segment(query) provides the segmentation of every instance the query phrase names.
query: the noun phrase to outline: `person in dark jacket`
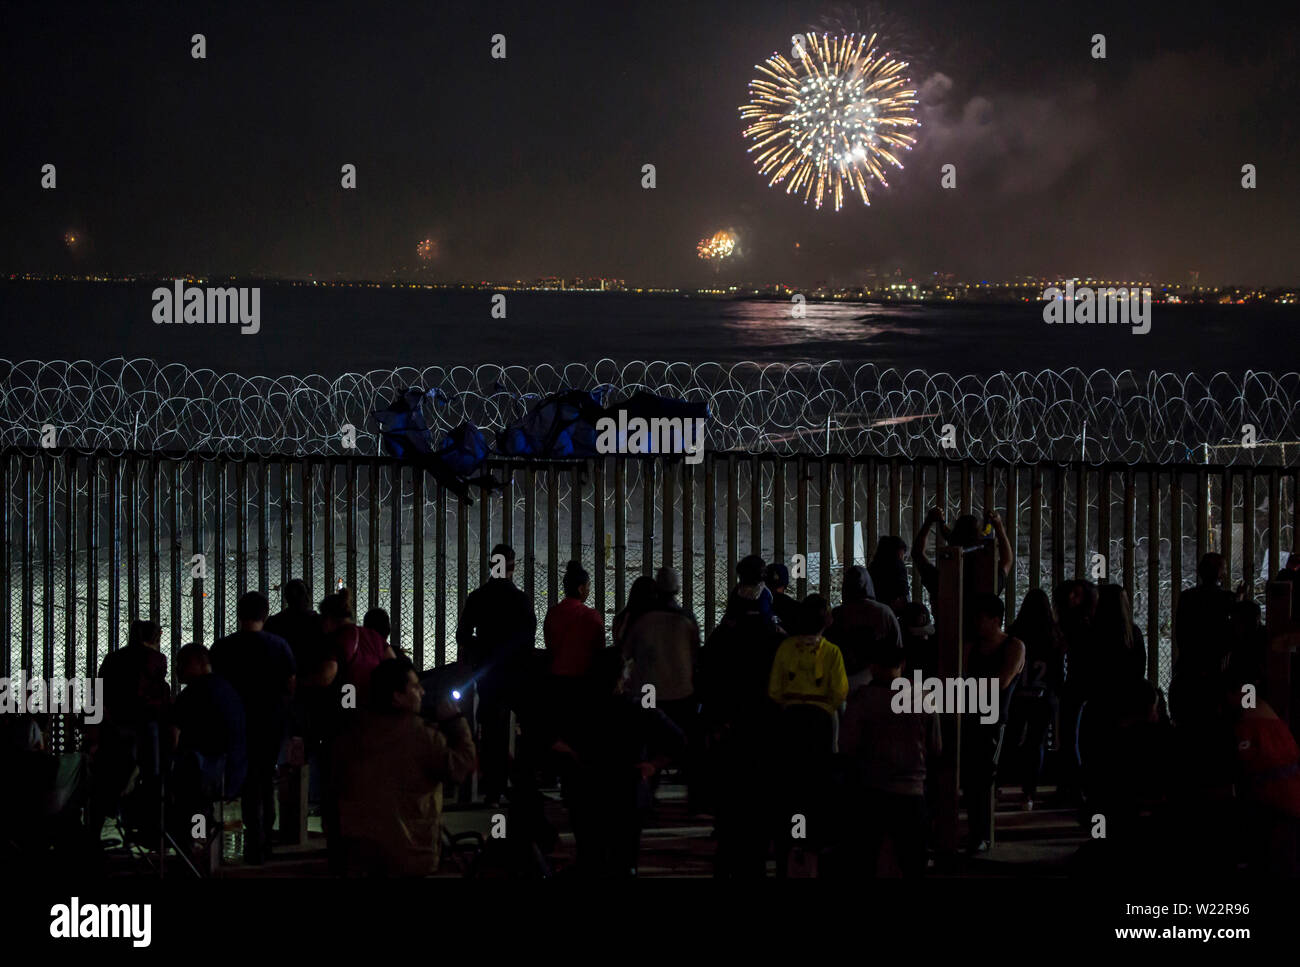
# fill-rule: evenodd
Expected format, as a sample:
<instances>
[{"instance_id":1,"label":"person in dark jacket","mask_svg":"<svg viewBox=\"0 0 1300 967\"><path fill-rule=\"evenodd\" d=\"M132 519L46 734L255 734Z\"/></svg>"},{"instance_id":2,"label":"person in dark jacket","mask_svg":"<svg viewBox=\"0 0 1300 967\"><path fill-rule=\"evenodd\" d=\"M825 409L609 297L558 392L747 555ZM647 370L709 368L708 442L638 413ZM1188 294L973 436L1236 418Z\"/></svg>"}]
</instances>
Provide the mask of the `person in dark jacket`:
<instances>
[{"instance_id":1,"label":"person in dark jacket","mask_svg":"<svg viewBox=\"0 0 1300 967\"><path fill-rule=\"evenodd\" d=\"M509 757L510 718L517 691L525 686L532 671L537 621L532 602L513 582L516 556L514 548L499 543L492 550L493 569L500 572L468 595L459 615L456 636L459 651L458 660L469 667L477 697L474 715L478 731L479 764L484 798L489 805L498 805L506 787Z\"/></svg>"}]
</instances>

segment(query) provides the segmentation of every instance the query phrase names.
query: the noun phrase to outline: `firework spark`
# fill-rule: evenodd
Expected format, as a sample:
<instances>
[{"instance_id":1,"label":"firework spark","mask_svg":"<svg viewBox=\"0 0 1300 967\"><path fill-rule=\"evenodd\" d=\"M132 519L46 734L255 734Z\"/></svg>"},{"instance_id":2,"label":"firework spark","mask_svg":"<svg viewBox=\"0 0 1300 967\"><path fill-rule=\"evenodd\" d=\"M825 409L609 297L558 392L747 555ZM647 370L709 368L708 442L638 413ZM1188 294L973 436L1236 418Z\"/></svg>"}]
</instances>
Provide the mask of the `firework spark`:
<instances>
[{"instance_id":1,"label":"firework spark","mask_svg":"<svg viewBox=\"0 0 1300 967\"><path fill-rule=\"evenodd\" d=\"M437 245L434 240L427 238L417 244L417 254L420 260L426 262L430 261L436 257L437 251Z\"/></svg>"},{"instance_id":2,"label":"firework spark","mask_svg":"<svg viewBox=\"0 0 1300 967\"><path fill-rule=\"evenodd\" d=\"M722 230L709 237L701 240L697 245L697 251L699 258L716 263L732 255L736 246L736 236L728 231Z\"/></svg>"},{"instance_id":3,"label":"firework spark","mask_svg":"<svg viewBox=\"0 0 1300 967\"><path fill-rule=\"evenodd\" d=\"M808 34L795 50L797 65L778 53L756 68L761 74L749 84L751 102L739 108L741 119L750 122L742 133L754 143L747 150L755 153L759 174L770 175L769 186L785 182L787 195L802 190L805 204L811 196L819 210L828 191L837 211L842 207L846 186L868 205L867 182L873 178L888 188L883 164L902 168L898 149L910 150L916 139L906 130L919 125L912 112L918 100L902 72L908 65L874 49L875 35L836 36Z\"/></svg>"}]
</instances>

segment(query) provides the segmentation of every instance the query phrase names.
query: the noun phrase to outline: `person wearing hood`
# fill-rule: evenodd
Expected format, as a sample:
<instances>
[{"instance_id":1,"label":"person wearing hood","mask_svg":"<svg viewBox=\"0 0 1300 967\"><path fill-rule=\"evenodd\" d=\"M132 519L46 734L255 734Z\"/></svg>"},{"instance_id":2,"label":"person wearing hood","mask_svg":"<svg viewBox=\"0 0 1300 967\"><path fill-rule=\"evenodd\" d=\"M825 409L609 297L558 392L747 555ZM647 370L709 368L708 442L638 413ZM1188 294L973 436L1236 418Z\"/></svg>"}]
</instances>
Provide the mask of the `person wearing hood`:
<instances>
[{"instance_id":1,"label":"person wearing hood","mask_svg":"<svg viewBox=\"0 0 1300 967\"><path fill-rule=\"evenodd\" d=\"M850 688L866 683L870 676L869 661L874 649L882 643L892 648L903 648L900 625L893 611L877 600L872 576L866 568L854 565L845 569L843 585L842 604L833 610L831 626L825 631L825 637L836 645L842 653Z\"/></svg>"}]
</instances>

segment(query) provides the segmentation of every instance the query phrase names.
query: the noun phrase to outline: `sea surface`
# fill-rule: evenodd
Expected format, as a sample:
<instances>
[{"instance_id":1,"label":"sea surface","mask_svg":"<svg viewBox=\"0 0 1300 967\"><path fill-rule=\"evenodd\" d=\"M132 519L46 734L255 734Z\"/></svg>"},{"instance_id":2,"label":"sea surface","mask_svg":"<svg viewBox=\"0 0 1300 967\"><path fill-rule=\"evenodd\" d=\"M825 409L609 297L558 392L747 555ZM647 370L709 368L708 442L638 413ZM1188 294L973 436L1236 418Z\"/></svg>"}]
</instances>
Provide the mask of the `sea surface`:
<instances>
[{"instance_id":1,"label":"sea surface","mask_svg":"<svg viewBox=\"0 0 1300 967\"><path fill-rule=\"evenodd\" d=\"M1053 326L1043 322L1041 301L1007 305L915 306L808 302L804 318L792 318L790 302L664 295L509 292L504 320L491 318L491 292L357 287L317 287L243 281L228 284L261 286L261 332L245 336L237 326L157 325L152 320L154 282L109 283L0 281L0 359L104 361L116 357L141 358L246 375L335 375L408 366L523 365L638 361L803 363L833 360L956 375L1067 369L1210 374L1299 371L1298 306L1153 305L1150 333L1138 336L1127 326Z\"/></svg>"}]
</instances>

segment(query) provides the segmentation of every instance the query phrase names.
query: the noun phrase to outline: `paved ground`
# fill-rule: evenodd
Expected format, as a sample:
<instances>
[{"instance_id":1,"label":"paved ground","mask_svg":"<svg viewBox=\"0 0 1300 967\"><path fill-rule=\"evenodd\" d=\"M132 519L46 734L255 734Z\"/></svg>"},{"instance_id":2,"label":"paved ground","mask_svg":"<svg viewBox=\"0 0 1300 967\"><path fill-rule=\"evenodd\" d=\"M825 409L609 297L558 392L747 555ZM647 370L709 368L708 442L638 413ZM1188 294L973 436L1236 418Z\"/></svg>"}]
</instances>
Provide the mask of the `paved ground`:
<instances>
[{"instance_id":1,"label":"paved ground","mask_svg":"<svg viewBox=\"0 0 1300 967\"><path fill-rule=\"evenodd\" d=\"M942 877L986 876L999 877L1067 875L1070 858L1086 841L1086 832L1078 825L1071 810L1040 805L1030 812L1024 811L1021 794L1004 789L997 805L997 843L991 851L976 858L959 857L953 867L932 868L930 875ZM643 877L711 877L714 849L710 817L688 815L683 787L666 783L658 792L654 814L642 834L639 875ZM326 877L325 841L318 816L309 818L308 841L303 845L278 847L271 861L260 867L247 867L241 861L242 837L237 802L226 807L227 834L222 867L218 875L225 878ZM487 838L494 814L503 811L480 805L461 807L453 805L444 814L444 822L451 835L474 831ZM547 817L560 831L560 842L552 857L558 874L573 864L574 845L566 811L559 800L559 790L548 790ZM148 866L120 855L110 863L110 872L121 875L148 875ZM456 877L463 874L453 858L445 857L440 876ZM1052 789L1043 792L1050 800Z\"/></svg>"}]
</instances>

